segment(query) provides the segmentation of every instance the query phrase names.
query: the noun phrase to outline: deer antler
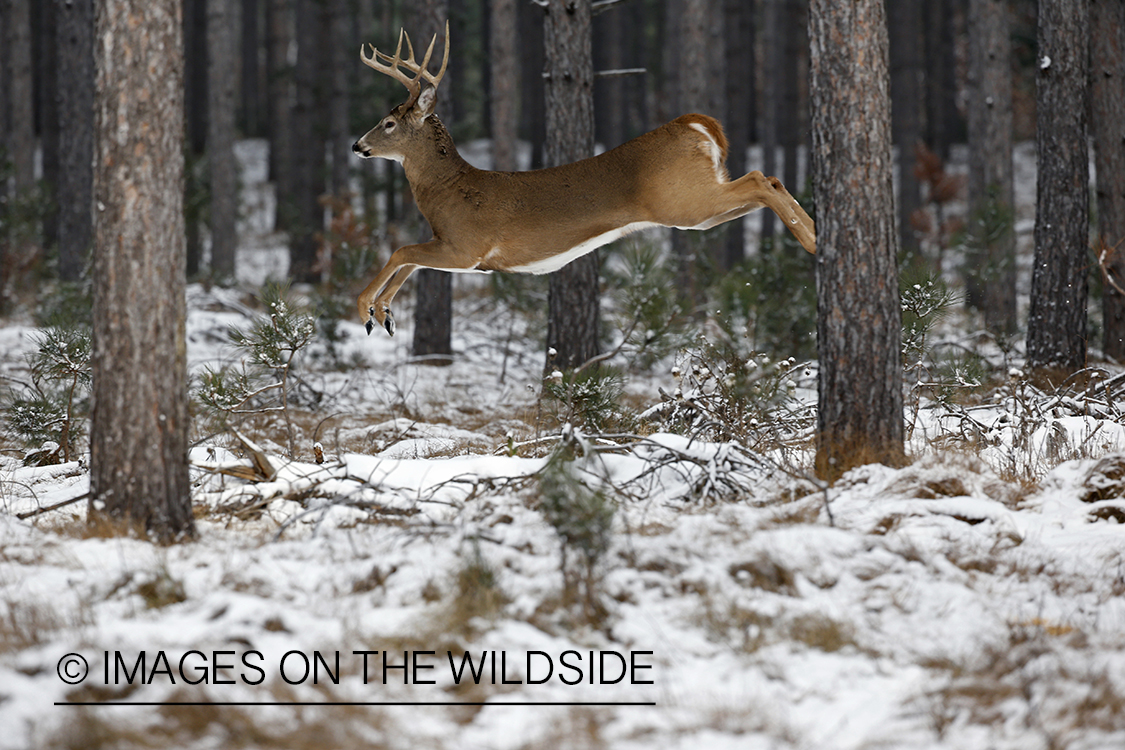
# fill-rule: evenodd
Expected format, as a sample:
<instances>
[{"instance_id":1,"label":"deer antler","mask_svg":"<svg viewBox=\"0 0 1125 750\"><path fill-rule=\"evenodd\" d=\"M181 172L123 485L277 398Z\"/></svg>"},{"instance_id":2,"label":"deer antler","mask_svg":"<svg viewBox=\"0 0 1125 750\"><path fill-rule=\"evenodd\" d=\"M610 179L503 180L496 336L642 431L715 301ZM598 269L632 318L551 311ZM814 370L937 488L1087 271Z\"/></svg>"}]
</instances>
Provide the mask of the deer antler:
<instances>
[{"instance_id":1,"label":"deer antler","mask_svg":"<svg viewBox=\"0 0 1125 750\"><path fill-rule=\"evenodd\" d=\"M400 35L395 53L393 57L379 51L371 44L372 54L366 55L361 45L361 60L369 67L387 75L403 84L410 93L405 105L408 110L417 100L421 92L420 80L425 80L436 90L446 71L449 57L450 42L449 35L449 25L448 20L445 27L445 46L442 66L436 77L427 70L436 41L437 33L432 39L421 64L415 61L413 47L408 34L404 30L400 30ZM404 60L401 56L404 37L406 42L409 59ZM400 66L415 74L413 78L403 71ZM380 64L379 60L382 60L389 64Z\"/></svg>"}]
</instances>

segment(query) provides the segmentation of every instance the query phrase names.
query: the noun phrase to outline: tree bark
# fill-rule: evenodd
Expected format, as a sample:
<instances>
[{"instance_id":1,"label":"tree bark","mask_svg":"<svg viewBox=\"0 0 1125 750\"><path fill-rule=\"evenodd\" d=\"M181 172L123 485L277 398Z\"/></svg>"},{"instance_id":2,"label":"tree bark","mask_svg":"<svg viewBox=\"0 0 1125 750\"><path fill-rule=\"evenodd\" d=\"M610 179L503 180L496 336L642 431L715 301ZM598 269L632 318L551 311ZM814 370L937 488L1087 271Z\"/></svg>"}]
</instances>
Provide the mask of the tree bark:
<instances>
[{"instance_id":1,"label":"tree bark","mask_svg":"<svg viewBox=\"0 0 1125 750\"><path fill-rule=\"evenodd\" d=\"M678 22L679 43L675 52L676 108L683 113L699 112L713 116L719 113L711 109L709 62L710 25L712 4L711 0L679 0L683 13ZM697 262L698 254L704 252L705 240L699 233L678 229L671 229L671 248L677 263L677 289L681 301L687 308L702 315L705 297L700 281Z\"/></svg>"},{"instance_id":2,"label":"tree bark","mask_svg":"<svg viewBox=\"0 0 1125 750\"><path fill-rule=\"evenodd\" d=\"M491 25L489 58L491 63L491 95L490 99L491 141L493 169L500 171L515 171L518 167L516 150L518 134L518 94L520 87L517 41L517 5L515 0L490 0L490 21Z\"/></svg>"},{"instance_id":3,"label":"tree bark","mask_svg":"<svg viewBox=\"0 0 1125 750\"><path fill-rule=\"evenodd\" d=\"M544 167L544 152L546 139L545 100L545 82L542 75L545 68L544 27L542 8L531 3L519 3L519 22L521 30L521 68L529 73L521 78L521 128L531 145L530 168L535 169Z\"/></svg>"},{"instance_id":4,"label":"tree bark","mask_svg":"<svg viewBox=\"0 0 1125 750\"><path fill-rule=\"evenodd\" d=\"M415 275L415 305L412 353L417 357L425 357L424 363L436 365L452 364L452 273L431 269L420 269ZM435 34L439 37L435 43L435 57L444 47L445 22L449 14L448 0L426 0L415 7L413 27L417 30L420 47L424 48ZM451 127L452 102L448 91L440 93L436 113L447 127ZM424 227L420 241L427 241L433 236L428 226Z\"/></svg>"},{"instance_id":5,"label":"tree bark","mask_svg":"<svg viewBox=\"0 0 1125 750\"><path fill-rule=\"evenodd\" d=\"M546 166L556 166L592 156L594 151L593 79L591 15L591 0L550 0L546 12L544 31L546 58ZM596 251L574 261L550 275L546 369L567 370L579 367L598 353L599 284L599 260Z\"/></svg>"},{"instance_id":6,"label":"tree bark","mask_svg":"<svg viewBox=\"0 0 1125 750\"><path fill-rule=\"evenodd\" d=\"M288 227L290 234L290 278L298 282L315 283L320 280L320 271L317 267L317 233L323 230L324 209L320 200L326 189L325 130L325 93L324 81L326 69L325 52L325 7L321 0L296 0L296 21L297 59L295 72L296 98L292 118L292 182L290 188L292 199L292 225Z\"/></svg>"},{"instance_id":7,"label":"tree bark","mask_svg":"<svg viewBox=\"0 0 1125 750\"><path fill-rule=\"evenodd\" d=\"M292 140L293 72L288 60L288 52L293 36L293 16L288 0L266 0L267 36L267 91L269 118L268 122L270 177L274 185L276 198L275 229L286 230L292 223L294 199L292 187L293 159Z\"/></svg>"},{"instance_id":8,"label":"tree bark","mask_svg":"<svg viewBox=\"0 0 1125 750\"><path fill-rule=\"evenodd\" d=\"M1106 284L1103 296L1104 354L1119 362L1125 361L1125 295L1117 287L1125 288L1125 6L1118 0L1091 0L1092 45L1091 50L1091 126L1095 148L1096 186L1099 246L1107 249L1106 271L1117 286Z\"/></svg>"},{"instance_id":9,"label":"tree bark","mask_svg":"<svg viewBox=\"0 0 1125 750\"><path fill-rule=\"evenodd\" d=\"M925 5L925 16L924 31L926 62L926 128L929 147L944 160L948 160L951 146L960 127L958 109L956 105L957 75L955 5L964 0L929 0Z\"/></svg>"},{"instance_id":10,"label":"tree bark","mask_svg":"<svg viewBox=\"0 0 1125 750\"><path fill-rule=\"evenodd\" d=\"M897 247L894 219L887 34L883 0L859 0L842 4L831 0L812 0L809 14L810 62L810 104L813 145L813 176L817 218L817 266L819 378L818 434L816 464L818 475L830 479L855 466L874 461L896 464L903 458L901 319L896 261Z\"/></svg>"},{"instance_id":11,"label":"tree bark","mask_svg":"<svg viewBox=\"0 0 1125 750\"><path fill-rule=\"evenodd\" d=\"M258 137L262 135L264 122L263 117L260 56L260 0L241 0L242 39L241 48L241 100L243 133L248 137Z\"/></svg>"},{"instance_id":12,"label":"tree bark","mask_svg":"<svg viewBox=\"0 0 1125 750\"><path fill-rule=\"evenodd\" d=\"M34 158L36 145L34 121L35 115L31 48L30 0L6 0L6 45L8 84L9 128L8 156L13 166L15 191L30 189L35 183Z\"/></svg>"},{"instance_id":13,"label":"tree bark","mask_svg":"<svg viewBox=\"0 0 1125 750\"><path fill-rule=\"evenodd\" d=\"M104 515L140 526L154 537L167 542L193 533L187 460L188 411L186 395L184 270L185 248L183 205L184 156L183 55L180 7L178 0L97 0L95 37L105 43L96 44L96 144L95 193L99 205L95 229L91 439L91 518Z\"/></svg>"},{"instance_id":14,"label":"tree bark","mask_svg":"<svg viewBox=\"0 0 1125 750\"><path fill-rule=\"evenodd\" d=\"M1035 252L1027 340L1027 358L1030 367L1056 367L1071 370L1083 368L1086 358L1089 172L1087 134L1087 106L1089 27L1089 5L1087 0L1040 0L1038 23L1037 122L1037 211L1035 229Z\"/></svg>"},{"instance_id":15,"label":"tree bark","mask_svg":"<svg viewBox=\"0 0 1125 750\"><path fill-rule=\"evenodd\" d=\"M208 161L210 186L211 277L221 283L229 283L235 277L235 255L237 244L238 177L234 153L235 130L236 46L234 31L234 0L207 0L207 73L209 101L209 112L206 150Z\"/></svg>"},{"instance_id":16,"label":"tree bark","mask_svg":"<svg viewBox=\"0 0 1125 750\"><path fill-rule=\"evenodd\" d=\"M191 157L187 164L187 185L186 254L187 275L191 278L198 276L202 260L202 208L203 178L199 167L205 157L208 122L207 16L206 0L183 0L185 113L186 142Z\"/></svg>"},{"instance_id":17,"label":"tree bark","mask_svg":"<svg viewBox=\"0 0 1125 750\"><path fill-rule=\"evenodd\" d=\"M1007 0L969 0L970 61L968 109L969 158L969 214L972 249L967 262L967 284L970 303L982 310L987 330L1001 336L1013 334L1018 328L1016 293L1013 172L1013 130L1010 23Z\"/></svg>"},{"instance_id":18,"label":"tree bark","mask_svg":"<svg viewBox=\"0 0 1125 750\"><path fill-rule=\"evenodd\" d=\"M354 156L351 150L352 139L349 121L350 103L349 73L356 50L348 41L351 37L350 30L355 20L350 16L348 0L328 0L329 26L328 32L330 56L330 97L328 110L331 163L331 193L336 196L344 196L350 193L350 167Z\"/></svg>"},{"instance_id":19,"label":"tree bark","mask_svg":"<svg viewBox=\"0 0 1125 750\"><path fill-rule=\"evenodd\" d=\"M37 100L39 112L42 176L52 204L44 214L43 223L43 241L45 247L57 247L58 233L58 219L59 147L58 41L57 32L57 13L55 0L47 0L40 5L36 5L38 18L37 46L34 54L37 60Z\"/></svg>"},{"instance_id":20,"label":"tree bark","mask_svg":"<svg viewBox=\"0 0 1125 750\"><path fill-rule=\"evenodd\" d=\"M66 146L60 150L60 166L57 190L59 275L62 280L71 282L79 280L86 269L93 237L94 89L95 82L93 37L94 31L94 0L54 0L57 13L58 79L66 84L58 87L59 117L59 141Z\"/></svg>"},{"instance_id":21,"label":"tree bark","mask_svg":"<svg viewBox=\"0 0 1125 750\"><path fill-rule=\"evenodd\" d=\"M898 151L897 171L898 181L897 215L900 247L905 253L917 255L918 246L911 218L921 206L920 184L915 174L914 148L921 138L922 82L923 73L921 33L922 0L898 0L887 4L890 40L892 118L892 139Z\"/></svg>"},{"instance_id":22,"label":"tree bark","mask_svg":"<svg viewBox=\"0 0 1125 750\"><path fill-rule=\"evenodd\" d=\"M724 0L726 22L727 110L724 124L729 142L728 168L732 179L737 179L748 171L746 156L755 116L755 29L753 4L740 0ZM725 247L720 266L724 270L729 270L745 259L745 217L729 222Z\"/></svg>"}]
</instances>

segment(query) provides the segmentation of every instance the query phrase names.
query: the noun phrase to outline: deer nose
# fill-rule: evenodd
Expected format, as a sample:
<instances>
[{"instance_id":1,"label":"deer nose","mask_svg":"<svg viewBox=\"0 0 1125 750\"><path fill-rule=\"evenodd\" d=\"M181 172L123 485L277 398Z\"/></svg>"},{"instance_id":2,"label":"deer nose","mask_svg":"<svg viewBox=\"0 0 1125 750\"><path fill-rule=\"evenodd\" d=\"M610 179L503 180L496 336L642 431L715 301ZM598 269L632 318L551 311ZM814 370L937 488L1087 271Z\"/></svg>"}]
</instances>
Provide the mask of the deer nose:
<instances>
[{"instance_id":1,"label":"deer nose","mask_svg":"<svg viewBox=\"0 0 1125 750\"><path fill-rule=\"evenodd\" d=\"M370 152L362 147L358 141L353 144L352 149L354 153L360 156L369 156Z\"/></svg>"}]
</instances>

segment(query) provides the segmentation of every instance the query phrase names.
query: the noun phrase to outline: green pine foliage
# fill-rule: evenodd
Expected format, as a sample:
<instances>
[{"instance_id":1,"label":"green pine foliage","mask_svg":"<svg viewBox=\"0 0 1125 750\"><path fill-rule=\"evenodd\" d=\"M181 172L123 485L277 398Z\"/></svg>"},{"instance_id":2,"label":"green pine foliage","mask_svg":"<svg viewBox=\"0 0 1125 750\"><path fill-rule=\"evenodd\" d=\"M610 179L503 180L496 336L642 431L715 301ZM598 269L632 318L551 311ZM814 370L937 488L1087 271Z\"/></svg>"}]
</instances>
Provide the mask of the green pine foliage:
<instances>
[{"instance_id":1,"label":"green pine foliage","mask_svg":"<svg viewBox=\"0 0 1125 750\"><path fill-rule=\"evenodd\" d=\"M201 386L197 392L197 398L218 429L224 429L249 416L278 413L284 418L290 454L295 452L295 435L289 407L293 372L298 356L305 350L316 330L316 319L309 306L290 299L287 287L271 284L263 289L260 300L268 314L245 330L233 327L230 331L231 342L242 357L240 365L206 370L201 377Z\"/></svg>"},{"instance_id":2,"label":"green pine foliage","mask_svg":"<svg viewBox=\"0 0 1125 750\"><path fill-rule=\"evenodd\" d=\"M73 325L68 327L50 326L36 334L36 351L28 359L30 382L20 384L7 395L6 426L9 432L27 448L43 448L37 455L37 462L72 461L78 451L85 421L89 414L89 397L91 381L91 331L87 326ZM58 448L45 448L48 443L54 443Z\"/></svg>"}]
</instances>

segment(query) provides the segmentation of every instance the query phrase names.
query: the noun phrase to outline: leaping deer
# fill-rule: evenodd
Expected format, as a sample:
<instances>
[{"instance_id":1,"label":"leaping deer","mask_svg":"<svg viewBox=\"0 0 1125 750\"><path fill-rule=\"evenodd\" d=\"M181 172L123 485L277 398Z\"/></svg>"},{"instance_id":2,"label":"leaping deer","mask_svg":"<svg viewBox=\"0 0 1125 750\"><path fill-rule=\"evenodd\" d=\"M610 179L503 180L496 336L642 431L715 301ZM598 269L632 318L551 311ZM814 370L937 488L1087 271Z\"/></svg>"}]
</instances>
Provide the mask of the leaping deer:
<instances>
[{"instance_id":1,"label":"leaping deer","mask_svg":"<svg viewBox=\"0 0 1125 750\"><path fill-rule=\"evenodd\" d=\"M812 220L777 178L754 171L731 182L725 164L729 144L718 121L703 114L687 114L602 154L570 164L526 172L500 172L475 169L460 156L447 130L434 114L437 88L446 70L449 54L449 31L446 23L444 60L436 76L428 70L437 35L432 40L421 63L416 63L410 37L402 30L394 57L375 50L367 56L361 46L361 60L368 66L404 84L410 96L353 145L353 151L362 158L390 158L402 164L418 207L432 227L432 241L400 247L358 298L358 310L369 334L377 323L393 335L396 328L389 304L413 270L422 267L458 272L496 271L546 274L631 232L658 225L686 229L706 229L766 206L774 212L808 252L815 253L815 228ZM405 38L409 60L401 57Z\"/></svg>"}]
</instances>

